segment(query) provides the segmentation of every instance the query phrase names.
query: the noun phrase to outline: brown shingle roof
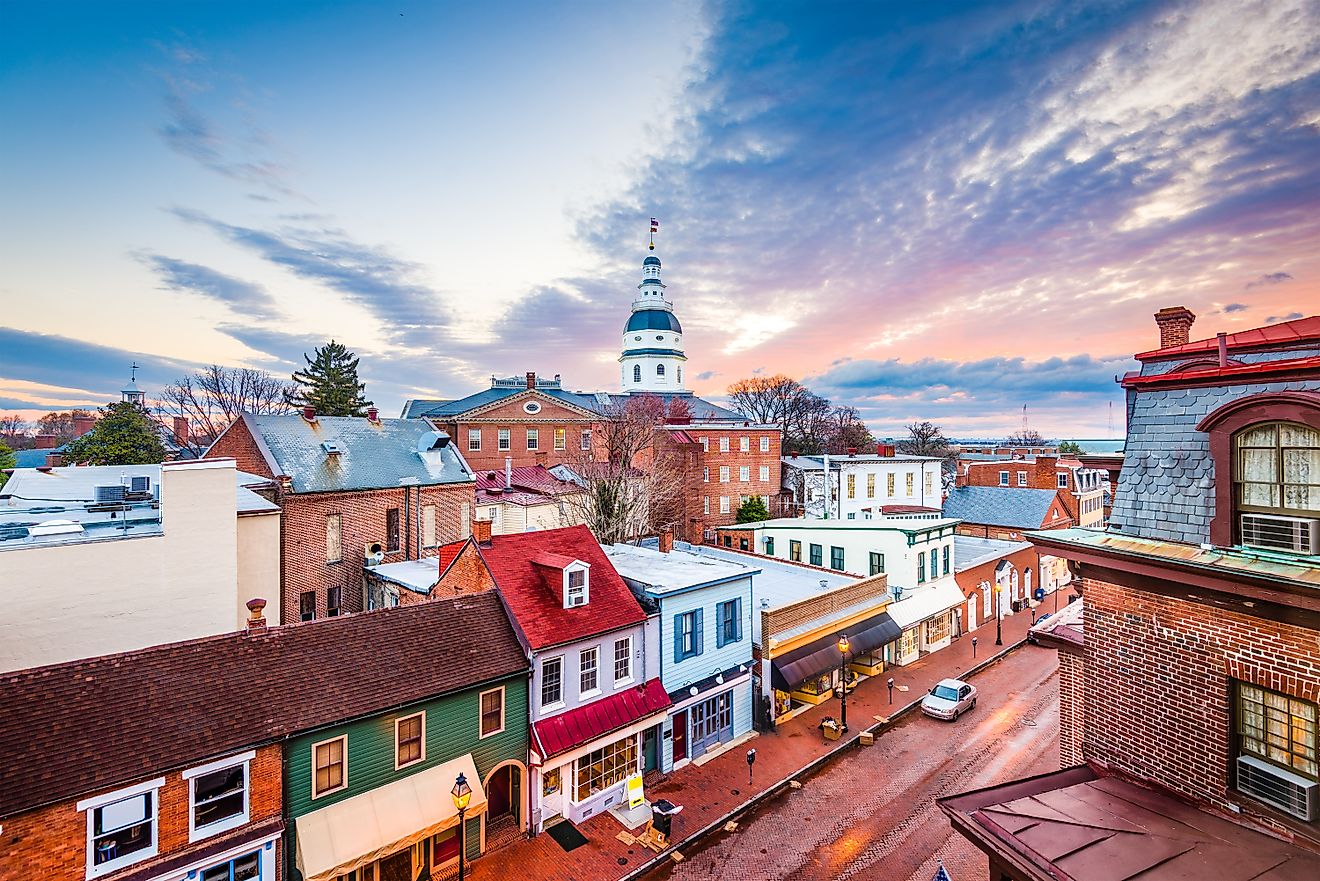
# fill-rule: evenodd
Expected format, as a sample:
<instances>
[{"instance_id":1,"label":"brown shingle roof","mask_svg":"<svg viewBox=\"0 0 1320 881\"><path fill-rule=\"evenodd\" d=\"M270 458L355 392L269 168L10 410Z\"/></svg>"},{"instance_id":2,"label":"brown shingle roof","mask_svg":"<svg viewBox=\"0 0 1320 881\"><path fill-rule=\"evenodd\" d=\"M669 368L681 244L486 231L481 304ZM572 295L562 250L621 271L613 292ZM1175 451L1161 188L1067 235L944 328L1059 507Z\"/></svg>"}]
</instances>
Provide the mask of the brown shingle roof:
<instances>
[{"instance_id":1,"label":"brown shingle roof","mask_svg":"<svg viewBox=\"0 0 1320 881\"><path fill-rule=\"evenodd\" d=\"M289 735L373 713L525 671L530 668L497 595L485 593L271 629L257 635L229 634L0 675L0 769L0 817L130 782Z\"/></svg>"}]
</instances>

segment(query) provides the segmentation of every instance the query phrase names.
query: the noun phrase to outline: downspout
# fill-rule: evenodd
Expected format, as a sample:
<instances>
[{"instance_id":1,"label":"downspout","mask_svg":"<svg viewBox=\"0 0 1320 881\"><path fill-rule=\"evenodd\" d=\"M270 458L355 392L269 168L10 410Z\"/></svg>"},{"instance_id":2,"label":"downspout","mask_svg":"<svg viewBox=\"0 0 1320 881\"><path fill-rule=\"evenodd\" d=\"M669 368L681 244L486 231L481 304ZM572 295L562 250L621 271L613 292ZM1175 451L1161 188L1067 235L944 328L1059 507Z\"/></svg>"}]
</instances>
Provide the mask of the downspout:
<instances>
[{"instance_id":1,"label":"downspout","mask_svg":"<svg viewBox=\"0 0 1320 881\"><path fill-rule=\"evenodd\" d=\"M416 559L421 560L421 555L422 547L421 543L423 539L422 528L422 486L419 484L417 488L417 501L414 514L416 528L417 542L417 555Z\"/></svg>"},{"instance_id":2,"label":"downspout","mask_svg":"<svg viewBox=\"0 0 1320 881\"><path fill-rule=\"evenodd\" d=\"M827 520L830 519L831 498L833 491L833 487L831 487L829 478L830 474L830 464L828 452L823 455L823 479L822 483L824 492L824 514L823 519Z\"/></svg>"},{"instance_id":3,"label":"downspout","mask_svg":"<svg viewBox=\"0 0 1320 881\"><path fill-rule=\"evenodd\" d=\"M412 495L410 487L405 484L405 502L403 515L404 523L404 543L403 548L405 555L405 560L411 559L411 535L412 531L411 510L411 505Z\"/></svg>"}]
</instances>

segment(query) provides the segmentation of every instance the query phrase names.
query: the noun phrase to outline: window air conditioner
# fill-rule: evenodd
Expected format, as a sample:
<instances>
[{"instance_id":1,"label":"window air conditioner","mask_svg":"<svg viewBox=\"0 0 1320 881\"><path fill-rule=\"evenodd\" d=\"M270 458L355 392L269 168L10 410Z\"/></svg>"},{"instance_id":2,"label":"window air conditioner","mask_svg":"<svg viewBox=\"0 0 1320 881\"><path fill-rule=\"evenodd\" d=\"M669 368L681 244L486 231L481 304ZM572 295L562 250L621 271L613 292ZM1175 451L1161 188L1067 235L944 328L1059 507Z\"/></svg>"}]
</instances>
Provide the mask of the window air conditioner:
<instances>
[{"instance_id":1,"label":"window air conditioner","mask_svg":"<svg viewBox=\"0 0 1320 881\"><path fill-rule=\"evenodd\" d=\"M1237 760L1237 789L1304 821L1310 822L1320 818L1320 783L1248 755L1240 755Z\"/></svg>"},{"instance_id":2,"label":"window air conditioner","mask_svg":"<svg viewBox=\"0 0 1320 881\"><path fill-rule=\"evenodd\" d=\"M583 594L569 594L568 599L568 607L571 608L581 606L586 604L586 596Z\"/></svg>"},{"instance_id":3,"label":"window air conditioner","mask_svg":"<svg viewBox=\"0 0 1320 881\"><path fill-rule=\"evenodd\" d=\"M1241 543L1246 546L1313 555L1320 553L1320 519L1290 517L1285 516L1244 513L1241 517Z\"/></svg>"}]
</instances>

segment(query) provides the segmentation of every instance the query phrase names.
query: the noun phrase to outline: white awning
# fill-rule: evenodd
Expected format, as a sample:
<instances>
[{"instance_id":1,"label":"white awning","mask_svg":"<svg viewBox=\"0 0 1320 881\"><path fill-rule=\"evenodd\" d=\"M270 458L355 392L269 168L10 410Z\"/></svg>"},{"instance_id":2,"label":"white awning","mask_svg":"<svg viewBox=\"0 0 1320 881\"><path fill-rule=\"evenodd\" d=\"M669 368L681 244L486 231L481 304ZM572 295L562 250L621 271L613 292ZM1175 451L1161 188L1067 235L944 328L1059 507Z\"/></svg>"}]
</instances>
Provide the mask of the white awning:
<instances>
[{"instance_id":1,"label":"white awning","mask_svg":"<svg viewBox=\"0 0 1320 881\"><path fill-rule=\"evenodd\" d=\"M467 815L474 816L486 809L486 796L470 753L447 763L416 773L297 818L297 865L305 881L321 881L345 874L457 824L457 813L451 793L458 774L463 774L472 790Z\"/></svg>"},{"instance_id":2,"label":"white awning","mask_svg":"<svg viewBox=\"0 0 1320 881\"><path fill-rule=\"evenodd\" d=\"M905 629L963 603L965 598L961 590L953 580L949 578L933 586L926 588L911 589L904 591L904 599L890 604L886 609L892 619Z\"/></svg>"}]
</instances>

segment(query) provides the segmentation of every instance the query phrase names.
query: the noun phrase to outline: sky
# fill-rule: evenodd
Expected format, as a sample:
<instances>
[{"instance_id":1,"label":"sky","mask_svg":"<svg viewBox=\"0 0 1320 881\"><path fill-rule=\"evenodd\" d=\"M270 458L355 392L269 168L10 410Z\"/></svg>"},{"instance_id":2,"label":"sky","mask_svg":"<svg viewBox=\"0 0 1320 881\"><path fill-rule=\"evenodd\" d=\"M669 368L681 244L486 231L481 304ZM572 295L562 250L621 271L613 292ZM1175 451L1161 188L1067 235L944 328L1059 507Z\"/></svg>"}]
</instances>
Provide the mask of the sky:
<instances>
[{"instance_id":1,"label":"sky","mask_svg":"<svg viewBox=\"0 0 1320 881\"><path fill-rule=\"evenodd\" d=\"M289 374L315 346L333 337L358 353L368 395L390 415L411 397L459 398L487 386L490 375L560 374L570 389L616 390L621 333L640 274L650 216L661 219L656 251L685 333L688 387L714 399L740 377L785 372L838 403L856 406L877 435L929 418L955 436L996 437L1023 424L1056 438L1122 435L1120 375L1158 341L1152 313L1179 304L1197 313L1194 339L1317 313L1320 302L1320 5L1313 0L1163 2L817 3L347 3L215 2L3 3L0 8L0 411L26 414L116 400L134 361L147 393L211 362Z\"/></svg>"}]
</instances>

